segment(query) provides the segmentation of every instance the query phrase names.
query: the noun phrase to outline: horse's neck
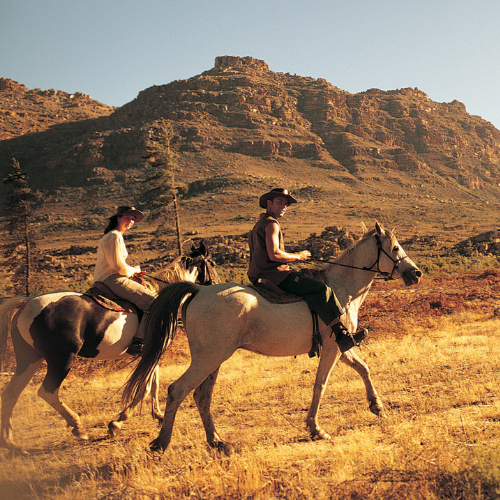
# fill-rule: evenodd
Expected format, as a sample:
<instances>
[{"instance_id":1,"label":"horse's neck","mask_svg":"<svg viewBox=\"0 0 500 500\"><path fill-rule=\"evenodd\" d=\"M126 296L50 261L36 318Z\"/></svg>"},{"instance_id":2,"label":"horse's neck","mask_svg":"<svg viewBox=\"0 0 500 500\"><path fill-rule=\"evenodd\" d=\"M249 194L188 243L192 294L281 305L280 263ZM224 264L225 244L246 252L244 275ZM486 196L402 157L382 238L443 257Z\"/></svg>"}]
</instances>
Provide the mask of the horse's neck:
<instances>
[{"instance_id":1,"label":"horse's neck","mask_svg":"<svg viewBox=\"0 0 500 500\"><path fill-rule=\"evenodd\" d=\"M371 267L373 258L365 255L365 245L361 244L349 253L344 253L336 263L344 265L342 266L332 264L326 271L326 279L327 283L334 291L342 306L348 310L353 314L357 315L357 312L370 288L374 277L374 273L363 270L362 267ZM342 267L344 266L353 266L351 267Z\"/></svg>"},{"instance_id":2,"label":"horse's neck","mask_svg":"<svg viewBox=\"0 0 500 500\"><path fill-rule=\"evenodd\" d=\"M348 303L359 300L364 298L368 292L373 281L373 274L362 270L357 270L341 268L337 268L333 265L326 273L326 283L334 290L337 297L341 304L345 307Z\"/></svg>"}]
</instances>

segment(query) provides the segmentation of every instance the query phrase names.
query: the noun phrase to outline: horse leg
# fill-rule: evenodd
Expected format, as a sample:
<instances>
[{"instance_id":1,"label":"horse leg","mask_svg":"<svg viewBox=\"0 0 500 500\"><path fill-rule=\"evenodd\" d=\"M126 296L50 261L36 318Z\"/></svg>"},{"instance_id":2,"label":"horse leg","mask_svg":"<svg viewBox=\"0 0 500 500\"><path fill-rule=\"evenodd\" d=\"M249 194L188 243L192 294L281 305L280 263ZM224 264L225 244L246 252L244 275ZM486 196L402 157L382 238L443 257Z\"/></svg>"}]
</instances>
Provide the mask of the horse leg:
<instances>
[{"instance_id":1,"label":"horse leg","mask_svg":"<svg viewBox=\"0 0 500 500\"><path fill-rule=\"evenodd\" d=\"M228 456L232 451L232 447L221 439L220 435L216 431L210 409L212 398L213 389L219 372L219 368L209 375L202 384L197 387L194 392L194 399L198 408L205 429L207 440L209 446L223 452Z\"/></svg>"},{"instance_id":2,"label":"horse leg","mask_svg":"<svg viewBox=\"0 0 500 500\"><path fill-rule=\"evenodd\" d=\"M309 429L311 438L315 440L318 439L331 439L331 436L322 429L320 427L317 420L317 416L320 403L326 388L330 374L341 354L339 349L335 347L330 349L324 349L321 355L316 376L313 392L313 397L311 405L306 418L306 425Z\"/></svg>"},{"instance_id":3,"label":"horse leg","mask_svg":"<svg viewBox=\"0 0 500 500\"><path fill-rule=\"evenodd\" d=\"M13 321L11 336L16 358L16 369L14 375L4 390L1 396L2 405L1 420L0 447L4 447L17 452L23 453L22 449L14 444L13 440L12 423L12 418L13 410L21 394L43 362L42 356L35 351L21 336Z\"/></svg>"},{"instance_id":4,"label":"horse leg","mask_svg":"<svg viewBox=\"0 0 500 500\"><path fill-rule=\"evenodd\" d=\"M152 417L162 423L163 420L163 414L160 409L159 404L159 366L156 366L150 383L148 385L144 394L145 398L150 392L152 407ZM111 421L108 425L108 432L112 437L116 437L118 433L122 428L124 422L130 418L139 403L143 401L143 397L138 397L133 400L131 404L124 409L116 420Z\"/></svg>"},{"instance_id":5,"label":"horse leg","mask_svg":"<svg viewBox=\"0 0 500 500\"><path fill-rule=\"evenodd\" d=\"M70 354L64 361L55 361L47 360L47 373L42 385L38 391L38 395L51 406L54 410L58 412L67 423L68 427L72 427L72 434L76 437L84 440L88 440L88 436L84 430L79 417L73 410L60 400L59 395L59 388L66 377L72 365L75 358L75 354Z\"/></svg>"},{"instance_id":6,"label":"horse leg","mask_svg":"<svg viewBox=\"0 0 500 500\"><path fill-rule=\"evenodd\" d=\"M342 354L341 359L342 362L351 367L361 376L365 385L367 397L369 404L369 408L371 412L380 417L385 417L383 405L379 398L370 376L370 371L368 366L352 349Z\"/></svg>"},{"instance_id":7,"label":"horse leg","mask_svg":"<svg viewBox=\"0 0 500 500\"><path fill-rule=\"evenodd\" d=\"M151 396L151 405L152 417L162 423L164 416L160 409L159 398L159 366L157 365L154 372L153 376L151 380L151 386L150 390Z\"/></svg>"},{"instance_id":8,"label":"horse leg","mask_svg":"<svg viewBox=\"0 0 500 500\"><path fill-rule=\"evenodd\" d=\"M164 451L168 446L171 440L172 432L175 419L176 413L180 405L187 395L201 385L212 373L217 371L221 363L231 356L221 357L220 353L216 353L204 352L197 356L192 352L192 359L191 364L184 374L169 386L165 413L162 427L158 437L149 444L152 451ZM207 386L215 384L215 380L207 382ZM218 358L218 361L213 361ZM209 364L207 366L207 359Z\"/></svg>"}]
</instances>

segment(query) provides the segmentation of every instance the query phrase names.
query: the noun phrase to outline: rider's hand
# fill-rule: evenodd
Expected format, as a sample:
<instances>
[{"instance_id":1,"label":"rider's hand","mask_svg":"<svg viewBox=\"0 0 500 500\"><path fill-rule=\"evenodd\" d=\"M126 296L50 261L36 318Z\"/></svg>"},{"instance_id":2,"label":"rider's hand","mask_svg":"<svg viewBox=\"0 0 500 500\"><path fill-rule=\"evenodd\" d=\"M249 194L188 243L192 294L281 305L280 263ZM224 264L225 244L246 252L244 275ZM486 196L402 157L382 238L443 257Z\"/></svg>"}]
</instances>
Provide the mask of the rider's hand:
<instances>
[{"instance_id":1,"label":"rider's hand","mask_svg":"<svg viewBox=\"0 0 500 500\"><path fill-rule=\"evenodd\" d=\"M299 259L300 261L304 261L308 260L311 256L311 254L309 251L305 250L298 252Z\"/></svg>"}]
</instances>

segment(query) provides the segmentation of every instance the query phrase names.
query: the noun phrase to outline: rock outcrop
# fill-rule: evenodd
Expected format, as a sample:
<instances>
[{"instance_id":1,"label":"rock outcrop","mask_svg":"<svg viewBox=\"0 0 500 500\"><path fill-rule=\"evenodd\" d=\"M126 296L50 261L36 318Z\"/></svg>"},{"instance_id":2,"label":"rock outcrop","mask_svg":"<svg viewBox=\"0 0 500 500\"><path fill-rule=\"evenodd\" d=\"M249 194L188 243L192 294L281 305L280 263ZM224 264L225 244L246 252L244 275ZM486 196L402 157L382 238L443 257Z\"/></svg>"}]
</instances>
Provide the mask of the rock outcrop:
<instances>
[{"instance_id":1,"label":"rock outcrop","mask_svg":"<svg viewBox=\"0 0 500 500\"><path fill-rule=\"evenodd\" d=\"M77 92L73 94L58 90L27 89L25 85L6 78L0 78L0 141L28 134L45 131L53 125L70 122L83 121L94 118L110 115L116 108L99 103L87 95Z\"/></svg>"},{"instance_id":2,"label":"rock outcrop","mask_svg":"<svg viewBox=\"0 0 500 500\"><path fill-rule=\"evenodd\" d=\"M59 91L28 90L25 86L0 78L0 159L5 163L13 155L42 183L58 181L68 185L80 185L83 180L109 185L120 178L119 172L141 169L145 165L150 131L156 120L164 117L174 125L177 151L193 155L215 151L221 163L225 154L237 154L252 158L283 162L305 160L312 166L338 172L344 180L353 177L361 181L375 181L403 176L406 184L452 184L464 189L498 191L500 184L500 132L480 117L469 115L461 102L435 103L422 90L410 88L388 91L373 89L357 94L351 94L336 87L325 80L270 71L266 62L248 57L221 56L216 58L214 67L198 76L148 88L140 92L135 100L117 109L110 108L82 94L69 94Z\"/></svg>"}]
</instances>

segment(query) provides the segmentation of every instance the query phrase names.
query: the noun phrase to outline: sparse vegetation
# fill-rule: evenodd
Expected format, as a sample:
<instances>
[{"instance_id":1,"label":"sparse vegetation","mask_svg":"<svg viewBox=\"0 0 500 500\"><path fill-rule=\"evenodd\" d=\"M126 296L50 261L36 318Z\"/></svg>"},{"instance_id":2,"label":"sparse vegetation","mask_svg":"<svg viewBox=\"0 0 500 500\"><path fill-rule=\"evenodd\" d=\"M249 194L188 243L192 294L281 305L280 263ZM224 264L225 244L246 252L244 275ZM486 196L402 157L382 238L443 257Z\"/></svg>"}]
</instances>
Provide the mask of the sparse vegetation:
<instances>
[{"instance_id":1,"label":"sparse vegetation","mask_svg":"<svg viewBox=\"0 0 500 500\"><path fill-rule=\"evenodd\" d=\"M151 130L150 144L148 150L148 155L150 159L147 176L145 180L149 187L143 194L142 198L147 208L151 211L158 223L155 233L156 239L161 240L161 236L165 234L165 225L167 230L170 226L166 225L168 218L168 206L172 205L174 224L177 244L178 256L182 255L182 242L180 228L180 222L177 198L178 188L175 177L175 172L178 167L178 155L173 148L174 131L171 124L161 118Z\"/></svg>"},{"instance_id":2,"label":"sparse vegetation","mask_svg":"<svg viewBox=\"0 0 500 500\"><path fill-rule=\"evenodd\" d=\"M10 80L0 79L6 112L1 130L0 165L4 175L14 151L37 187L47 189L43 208L31 222L40 233L37 275L30 280L34 294L59 289L83 291L91 284L97 244L107 216L117 206L139 198L152 125L161 115L170 117L176 132L164 141L167 169L155 179L170 203L172 189L179 194L183 234L169 223L161 237L153 241L154 213L128 236L129 262L150 272L177 256L179 242L204 237L224 281L246 283L247 233L259 215L258 196L272 187L285 186L297 195L301 202L282 223L290 248L308 248L317 259L331 259L361 234L360 222L371 226L375 219L392 229L425 274L421 285L405 290L400 283L376 281L361 311L360 324L369 328L371 334L360 354L369 364L389 417L379 421L367 410L361 380L343 364L333 371L320 414L324 426L335 438L330 442L308 442L303 420L310 401L317 361L306 358L266 358L240 351L222 366L212 407L220 433L236 445L236 453L226 458L207 449L197 408L189 398L178 412L172 445L163 456L151 456L145 449L158 430L145 415L130 421L121 437L107 439L107 422L121 410L120 392L129 369L123 363L78 361L63 388L64 398L82 414L91 433L90 442L78 442L66 431L59 416L35 394L44 374L37 375L21 398L14 417L16 436L32 455L12 457L0 449L0 496L3 500L112 498L117 500L179 498L234 499L332 499L487 500L500 498L500 405L499 401L500 251L498 184L499 131L479 118L468 115L461 103L434 103L419 89L377 90L351 95L317 79L269 72L266 64L250 59L239 67L228 67L222 58L216 68L191 79L145 90L132 102L117 111L80 94L28 89ZM188 342L181 332L162 362L162 397L165 404L167 385L181 375L189 363ZM2 261L0 268L0 297L12 294L15 278ZM174 182L173 172L182 172L183 183ZM15 369L11 353L5 370ZM1 376L0 391L8 382Z\"/></svg>"},{"instance_id":3,"label":"sparse vegetation","mask_svg":"<svg viewBox=\"0 0 500 500\"><path fill-rule=\"evenodd\" d=\"M5 201L5 209L7 213L6 221L6 231L10 237L9 241L4 243L2 251L5 260L5 264L12 274L11 280L16 290L30 296L32 267L36 250L36 239L32 221L34 209L41 198L41 193L35 190L29 185L27 173L22 171L19 162L12 157L12 171L3 179L3 183L9 185L10 189Z\"/></svg>"},{"instance_id":4,"label":"sparse vegetation","mask_svg":"<svg viewBox=\"0 0 500 500\"><path fill-rule=\"evenodd\" d=\"M106 439L107 422L120 410L120 390L129 368L117 369L108 363L89 372L89 363L69 375L64 396L84 417L91 434L89 443L78 442L65 429L58 416L35 394L41 377L25 392L15 416L16 434L32 456L8 456L0 449L0 484L3 499L63 499L112 498L116 499L205 498L368 499L497 499L500 494L500 409L498 383L500 346L496 339L500 321L494 312L500 272L494 270L473 275L430 279L418 288L405 289L395 283L377 282L367 302L362 322L374 323L373 334L359 353L371 367L372 377L386 408L388 418L379 420L367 410L363 385L356 373L344 365L337 366L332 373L320 413L321 423L334 436L332 441L309 442L303 420L310 400L317 362L303 355L297 358L268 358L240 351L222 366L212 406L219 432L237 447L234 454L227 457L208 450L199 416L191 397L179 409L171 447L162 455L149 455L147 445L159 432L146 413L131 420L118 439ZM167 385L181 375L188 365L185 337L181 334L162 361L161 400L165 402Z\"/></svg>"}]
</instances>

